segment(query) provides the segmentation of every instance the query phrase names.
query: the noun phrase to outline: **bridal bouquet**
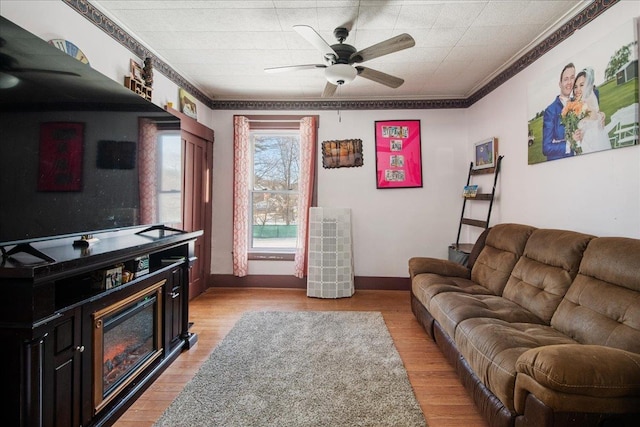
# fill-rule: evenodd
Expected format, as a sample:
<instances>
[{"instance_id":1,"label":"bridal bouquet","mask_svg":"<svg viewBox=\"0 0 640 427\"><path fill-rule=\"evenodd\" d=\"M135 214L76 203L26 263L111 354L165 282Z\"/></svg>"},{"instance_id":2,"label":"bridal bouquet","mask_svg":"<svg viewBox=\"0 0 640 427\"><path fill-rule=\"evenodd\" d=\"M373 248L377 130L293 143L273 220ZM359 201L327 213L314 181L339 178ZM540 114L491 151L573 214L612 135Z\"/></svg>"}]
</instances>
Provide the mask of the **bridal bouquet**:
<instances>
[{"instance_id":1,"label":"bridal bouquet","mask_svg":"<svg viewBox=\"0 0 640 427\"><path fill-rule=\"evenodd\" d=\"M589 111L586 104L578 99L574 101L568 101L561 112L561 122L565 128L565 138L570 142L571 148L576 154L582 154L582 148L579 141L577 141L573 138L573 134L578 128L579 122L589 114Z\"/></svg>"}]
</instances>

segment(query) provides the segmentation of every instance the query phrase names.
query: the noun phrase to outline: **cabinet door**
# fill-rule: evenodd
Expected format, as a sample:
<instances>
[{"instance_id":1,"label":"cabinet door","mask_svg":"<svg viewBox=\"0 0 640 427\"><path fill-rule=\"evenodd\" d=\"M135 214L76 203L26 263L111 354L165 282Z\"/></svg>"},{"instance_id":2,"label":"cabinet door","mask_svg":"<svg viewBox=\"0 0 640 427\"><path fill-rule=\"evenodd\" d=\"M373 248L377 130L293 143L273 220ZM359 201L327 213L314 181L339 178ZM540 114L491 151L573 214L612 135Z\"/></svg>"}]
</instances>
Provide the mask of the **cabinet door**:
<instances>
[{"instance_id":1,"label":"cabinet door","mask_svg":"<svg viewBox=\"0 0 640 427\"><path fill-rule=\"evenodd\" d=\"M184 295L183 294L183 272L182 268L177 268L172 271L172 279L168 286L170 290L168 297L167 323L167 327L169 331L170 348L173 348L176 344L181 343L180 338L182 331L182 308Z\"/></svg>"},{"instance_id":2,"label":"cabinet door","mask_svg":"<svg viewBox=\"0 0 640 427\"><path fill-rule=\"evenodd\" d=\"M47 351L51 356L51 366L45 366L45 394L44 405L44 424L56 427L81 426L80 413L81 401L80 384L82 357L85 347L81 344L80 309L74 309L64 313L62 319L58 319L54 325L46 341Z\"/></svg>"},{"instance_id":3,"label":"cabinet door","mask_svg":"<svg viewBox=\"0 0 640 427\"><path fill-rule=\"evenodd\" d=\"M199 137L183 129L182 135L185 153L184 158L184 201L183 224L185 230L190 231L203 230L204 234L196 240L194 246L196 259L191 269L188 300L204 292L209 272L211 239L211 187L210 183L213 158L212 156L213 142Z\"/></svg>"}]
</instances>

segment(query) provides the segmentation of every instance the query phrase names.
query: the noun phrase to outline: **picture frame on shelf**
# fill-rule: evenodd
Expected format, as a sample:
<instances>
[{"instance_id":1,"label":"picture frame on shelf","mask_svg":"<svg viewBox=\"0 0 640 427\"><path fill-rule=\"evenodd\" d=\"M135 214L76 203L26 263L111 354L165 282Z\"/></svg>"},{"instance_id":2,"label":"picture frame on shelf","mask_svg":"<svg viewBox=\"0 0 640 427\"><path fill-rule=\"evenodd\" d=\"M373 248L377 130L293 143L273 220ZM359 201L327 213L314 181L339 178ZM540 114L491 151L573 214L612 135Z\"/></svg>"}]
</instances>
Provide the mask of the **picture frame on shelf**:
<instances>
[{"instance_id":1,"label":"picture frame on shelf","mask_svg":"<svg viewBox=\"0 0 640 427\"><path fill-rule=\"evenodd\" d=\"M143 77L143 73L141 65L136 62L134 61L136 60L131 59L130 62L130 71L131 77L135 80L139 82L144 82Z\"/></svg>"},{"instance_id":2,"label":"picture frame on shelf","mask_svg":"<svg viewBox=\"0 0 640 427\"><path fill-rule=\"evenodd\" d=\"M194 119L197 119L197 109L196 105L195 98L184 89L179 87L180 111L184 114Z\"/></svg>"},{"instance_id":3,"label":"picture frame on shelf","mask_svg":"<svg viewBox=\"0 0 640 427\"><path fill-rule=\"evenodd\" d=\"M497 155L497 139L493 137L474 143L474 170L480 170L494 168L496 163Z\"/></svg>"},{"instance_id":4,"label":"picture frame on shelf","mask_svg":"<svg viewBox=\"0 0 640 427\"><path fill-rule=\"evenodd\" d=\"M389 121L375 121L376 161L376 184L378 189L391 188L418 188L423 186L422 175L421 148L421 137L420 120L393 120Z\"/></svg>"}]
</instances>

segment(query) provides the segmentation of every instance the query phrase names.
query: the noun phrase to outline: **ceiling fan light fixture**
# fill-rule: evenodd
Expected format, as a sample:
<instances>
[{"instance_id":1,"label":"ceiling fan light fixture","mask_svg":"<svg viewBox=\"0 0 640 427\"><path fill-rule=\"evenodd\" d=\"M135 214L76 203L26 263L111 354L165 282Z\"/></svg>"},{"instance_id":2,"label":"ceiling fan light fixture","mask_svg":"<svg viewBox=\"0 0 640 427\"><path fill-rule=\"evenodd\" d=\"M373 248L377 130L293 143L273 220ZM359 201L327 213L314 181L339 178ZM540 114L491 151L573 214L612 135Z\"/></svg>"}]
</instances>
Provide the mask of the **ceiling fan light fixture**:
<instances>
[{"instance_id":1,"label":"ceiling fan light fixture","mask_svg":"<svg viewBox=\"0 0 640 427\"><path fill-rule=\"evenodd\" d=\"M337 85L341 85L349 83L354 80L357 75L357 70L353 66L346 64L335 64L330 66L325 69L325 76L328 81L333 84Z\"/></svg>"},{"instance_id":2,"label":"ceiling fan light fixture","mask_svg":"<svg viewBox=\"0 0 640 427\"><path fill-rule=\"evenodd\" d=\"M0 72L0 89L7 89L17 86L20 81L18 78L12 75L4 73L5 72Z\"/></svg>"}]
</instances>

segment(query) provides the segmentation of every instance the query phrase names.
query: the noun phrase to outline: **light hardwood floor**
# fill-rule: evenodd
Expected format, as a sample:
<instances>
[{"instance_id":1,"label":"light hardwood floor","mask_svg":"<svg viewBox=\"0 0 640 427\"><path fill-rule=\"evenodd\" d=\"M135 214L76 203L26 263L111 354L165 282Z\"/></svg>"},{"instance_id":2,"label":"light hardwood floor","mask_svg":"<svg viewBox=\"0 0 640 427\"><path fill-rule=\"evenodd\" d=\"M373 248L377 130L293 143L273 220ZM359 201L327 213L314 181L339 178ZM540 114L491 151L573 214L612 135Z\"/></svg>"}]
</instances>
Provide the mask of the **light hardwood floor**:
<instances>
[{"instance_id":1,"label":"light hardwood floor","mask_svg":"<svg viewBox=\"0 0 640 427\"><path fill-rule=\"evenodd\" d=\"M357 290L351 298L333 299L307 298L305 289L225 288L211 288L190 302L190 320L194 323L190 331L198 334L198 343L191 349L182 353L176 361L146 391L116 423L114 427L150 427L160 416L236 322L247 311L330 311L335 310L358 311L381 311L405 366L416 396L422 408L429 427L487 427L487 423L482 418L452 368L435 345L417 322L411 311L408 291Z\"/></svg>"}]
</instances>

